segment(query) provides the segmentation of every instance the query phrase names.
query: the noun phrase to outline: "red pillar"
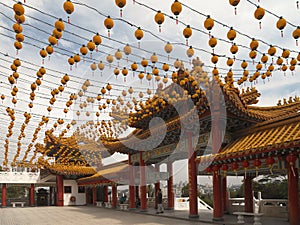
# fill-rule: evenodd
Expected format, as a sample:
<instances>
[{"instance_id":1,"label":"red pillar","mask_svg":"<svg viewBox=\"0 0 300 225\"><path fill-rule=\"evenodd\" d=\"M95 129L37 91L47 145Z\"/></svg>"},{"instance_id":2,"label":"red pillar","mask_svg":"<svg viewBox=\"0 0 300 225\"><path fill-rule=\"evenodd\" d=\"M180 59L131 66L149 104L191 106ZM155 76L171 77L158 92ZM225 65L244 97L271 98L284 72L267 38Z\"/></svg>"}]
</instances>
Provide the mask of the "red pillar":
<instances>
[{"instance_id":1,"label":"red pillar","mask_svg":"<svg viewBox=\"0 0 300 225\"><path fill-rule=\"evenodd\" d=\"M86 205L90 204L89 203L89 189L87 185L85 188L85 193Z\"/></svg>"},{"instance_id":2,"label":"red pillar","mask_svg":"<svg viewBox=\"0 0 300 225\"><path fill-rule=\"evenodd\" d=\"M245 207L245 212L253 213L254 211L253 191L253 187L252 182L253 177L249 176L246 176L244 179L244 189Z\"/></svg>"},{"instance_id":3,"label":"red pillar","mask_svg":"<svg viewBox=\"0 0 300 225\"><path fill-rule=\"evenodd\" d=\"M169 178L167 182L168 194L168 209L173 210L174 208L174 199L173 182L173 167L172 162L168 162L167 165L167 171L169 174Z\"/></svg>"},{"instance_id":4,"label":"red pillar","mask_svg":"<svg viewBox=\"0 0 300 225\"><path fill-rule=\"evenodd\" d=\"M222 179L222 189L223 205L223 209L224 213L227 212L228 212L228 199L227 184L227 178L225 175Z\"/></svg>"},{"instance_id":5,"label":"red pillar","mask_svg":"<svg viewBox=\"0 0 300 225\"><path fill-rule=\"evenodd\" d=\"M223 209L222 192L222 180L221 175L218 174L218 171L214 171L213 174L213 220L218 221L223 220Z\"/></svg>"},{"instance_id":6,"label":"red pillar","mask_svg":"<svg viewBox=\"0 0 300 225\"><path fill-rule=\"evenodd\" d=\"M288 180L288 199L289 217L290 225L298 225L300 220L300 212L299 193L298 187L299 177L298 170L292 165L287 164Z\"/></svg>"},{"instance_id":7,"label":"red pillar","mask_svg":"<svg viewBox=\"0 0 300 225\"><path fill-rule=\"evenodd\" d=\"M104 202L108 202L108 186L104 186Z\"/></svg>"},{"instance_id":8,"label":"red pillar","mask_svg":"<svg viewBox=\"0 0 300 225\"><path fill-rule=\"evenodd\" d=\"M34 206L35 204L35 195L34 188L34 184L31 184L30 188L29 189L29 204L30 206Z\"/></svg>"},{"instance_id":9,"label":"red pillar","mask_svg":"<svg viewBox=\"0 0 300 225\"><path fill-rule=\"evenodd\" d=\"M96 205L97 198L96 187L97 186L93 186L92 189L92 193L93 205Z\"/></svg>"},{"instance_id":10,"label":"red pillar","mask_svg":"<svg viewBox=\"0 0 300 225\"><path fill-rule=\"evenodd\" d=\"M141 207L141 211L147 211L147 206L146 189L146 176L145 163L142 156L143 151L140 151L140 189Z\"/></svg>"},{"instance_id":11,"label":"red pillar","mask_svg":"<svg viewBox=\"0 0 300 225\"><path fill-rule=\"evenodd\" d=\"M7 188L6 184L2 184L2 207L6 207L6 198Z\"/></svg>"},{"instance_id":12,"label":"red pillar","mask_svg":"<svg viewBox=\"0 0 300 225\"><path fill-rule=\"evenodd\" d=\"M129 172L129 207L130 209L134 209L135 207L135 203L134 186L134 175L133 166L131 160L131 155L129 152L128 156Z\"/></svg>"},{"instance_id":13,"label":"red pillar","mask_svg":"<svg viewBox=\"0 0 300 225\"><path fill-rule=\"evenodd\" d=\"M63 180L63 176L61 175L57 175L56 178L56 182L57 196L56 205L59 206L64 206L64 191Z\"/></svg>"},{"instance_id":14,"label":"red pillar","mask_svg":"<svg viewBox=\"0 0 300 225\"><path fill-rule=\"evenodd\" d=\"M192 218L197 218L198 216L198 205L197 186L197 175L196 158L196 154L193 148L192 143L192 134L191 132L187 132L188 152L188 165L189 189L189 217Z\"/></svg>"},{"instance_id":15,"label":"red pillar","mask_svg":"<svg viewBox=\"0 0 300 225\"><path fill-rule=\"evenodd\" d=\"M157 193L160 188L160 181L158 181L160 180L156 181L155 186L155 197ZM158 172L159 174L160 170L160 165L159 164L155 164L155 168L156 172ZM157 209L158 205L156 196L155 198L155 209Z\"/></svg>"},{"instance_id":16,"label":"red pillar","mask_svg":"<svg viewBox=\"0 0 300 225\"><path fill-rule=\"evenodd\" d=\"M112 184L112 207L115 208L117 207L117 185L116 184Z\"/></svg>"}]
</instances>

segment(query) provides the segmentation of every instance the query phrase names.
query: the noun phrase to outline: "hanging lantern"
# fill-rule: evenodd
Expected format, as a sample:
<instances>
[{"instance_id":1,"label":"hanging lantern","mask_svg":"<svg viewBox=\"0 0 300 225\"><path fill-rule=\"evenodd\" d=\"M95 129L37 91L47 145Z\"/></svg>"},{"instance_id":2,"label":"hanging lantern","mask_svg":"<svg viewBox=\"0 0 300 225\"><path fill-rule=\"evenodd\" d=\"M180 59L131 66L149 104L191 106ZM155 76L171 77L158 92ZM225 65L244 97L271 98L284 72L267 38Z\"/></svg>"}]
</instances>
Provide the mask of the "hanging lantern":
<instances>
[{"instance_id":1,"label":"hanging lantern","mask_svg":"<svg viewBox=\"0 0 300 225\"><path fill-rule=\"evenodd\" d=\"M270 169L270 173L273 174L272 169L274 162L275 164L275 159L273 157L269 156L270 157L266 158L265 162L267 166L268 165Z\"/></svg>"},{"instance_id":2,"label":"hanging lantern","mask_svg":"<svg viewBox=\"0 0 300 225\"><path fill-rule=\"evenodd\" d=\"M154 52L150 58L150 60L153 64L154 67L155 64L158 60L158 58L156 54Z\"/></svg>"},{"instance_id":3,"label":"hanging lantern","mask_svg":"<svg viewBox=\"0 0 300 225\"><path fill-rule=\"evenodd\" d=\"M15 37L18 42L23 42L24 40L24 35L21 33L17 33Z\"/></svg>"},{"instance_id":4,"label":"hanging lantern","mask_svg":"<svg viewBox=\"0 0 300 225\"><path fill-rule=\"evenodd\" d=\"M298 25L297 28L293 31L292 35L293 37L296 41L296 46L298 46L298 40L297 40L300 36L300 28Z\"/></svg>"},{"instance_id":5,"label":"hanging lantern","mask_svg":"<svg viewBox=\"0 0 300 225\"><path fill-rule=\"evenodd\" d=\"M168 41L164 48L165 51L168 55L168 61L170 57L169 58L169 54L172 52L173 48L173 47Z\"/></svg>"},{"instance_id":6,"label":"hanging lantern","mask_svg":"<svg viewBox=\"0 0 300 225\"><path fill-rule=\"evenodd\" d=\"M253 162L253 166L255 166L256 170L256 176L258 176L258 169L261 165L262 163L259 159L255 159Z\"/></svg>"},{"instance_id":7,"label":"hanging lantern","mask_svg":"<svg viewBox=\"0 0 300 225\"><path fill-rule=\"evenodd\" d=\"M138 48L140 48L140 40L143 38L144 34L144 33L140 28L139 26L138 28L135 32L134 34L136 38L138 41Z\"/></svg>"},{"instance_id":8,"label":"hanging lantern","mask_svg":"<svg viewBox=\"0 0 300 225\"><path fill-rule=\"evenodd\" d=\"M141 71L138 76L138 77L141 81L142 84L142 80L144 77L144 75Z\"/></svg>"},{"instance_id":9,"label":"hanging lantern","mask_svg":"<svg viewBox=\"0 0 300 225\"><path fill-rule=\"evenodd\" d=\"M277 66L278 65L282 65L283 61L283 59L279 56L276 61Z\"/></svg>"},{"instance_id":10,"label":"hanging lantern","mask_svg":"<svg viewBox=\"0 0 300 225\"><path fill-rule=\"evenodd\" d=\"M122 70L122 73L124 77L124 82L126 82L126 76L128 75L128 71L125 66Z\"/></svg>"},{"instance_id":11,"label":"hanging lantern","mask_svg":"<svg viewBox=\"0 0 300 225\"><path fill-rule=\"evenodd\" d=\"M114 69L114 75L116 76L116 80L118 75L119 75L120 71L118 68L117 68Z\"/></svg>"},{"instance_id":12,"label":"hanging lantern","mask_svg":"<svg viewBox=\"0 0 300 225\"><path fill-rule=\"evenodd\" d=\"M212 54L211 61L214 65L215 64L218 62L218 56L214 54Z\"/></svg>"},{"instance_id":13,"label":"hanging lantern","mask_svg":"<svg viewBox=\"0 0 300 225\"><path fill-rule=\"evenodd\" d=\"M70 70L72 70L72 65L75 63L74 58L72 55L70 58L69 56L68 62L70 66Z\"/></svg>"},{"instance_id":14,"label":"hanging lantern","mask_svg":"<svg viewBox=\"0 0 300 225\"><path fill-rule=\"evenodd\" d=\"M20 16L24 14L25 12L25 10L21 2L19 2L13 5L13 9L16 15Z\"/></svg>"},{"instance_id":15,"label":"hanging lantern","mask_svg":"<svg viewBox=\"0 0 300 225\"><path fill-rule=\"evenodd\" d=\"M141 62L141 64L144 68L144 72L146 72L146 68L148 65L148 59L147 61L144 57Z\"/></svg>"},{"instance_id":16,"label":"hanging lantern","mask_svg":"<svg viewBox=\"0 0 300 225\"><path fill-rule=\"evenodd\" d=\"M283 49L282 55L281 56L286 59L286 63L288 64L288 59L290 55L290 51L286 49Z\"/></svg>"},{"instance_id":17,"label":"hanging lantern","mask_svg":"<svg viewBox=\"0 0 300 225\"><path fill-rule=\"evenodd\" d=\"M136 62L135 62L131 64L131 69L133 72L133 78L134 76L134 70L135 72L138 68L138 66Z\"/></svg>"},{"instance_id":18,"label":"hanging lantern","mask_svg":"<svg viewBox=\"0 0 300 225\"><path fill-rule=\"evenodd\" d=\"M263 54L261 58L261 62L265 64L266 64L268 60L268 56L264 54Z\"/></svg>"},{"instance_id":19,"label":"hanging lantern","mask_svg":"<svg viewBox=\"0 0 300 225\"><path fill-rule=\"evenodd\" d=\"M122 52L118 49L115 54L115 57L118 61L118 67L119 65L119 60L123 59L122 58Z\"/></svg>"},{"instance_id":20,"label":"hanging lantern","mask_svg":"<svg viewBox=\"0 0 300 225\"><path fill-rule=\"evenodd\" d=\"M127 57L126 58L127 63L128 61L128 57L132 52L132 50L129 44L128 45L127 43L123 49L124 52Z\"/></svg>"},{"instance_id":21,"label":"hanging lantern","mask_svg":"<svg viewBox=\"0 0 300 225\"><path fill-rule=\"evenodd\" d=\"M64 24L61 18L55 22L55 28L60 32L64 31L65 27L64 28Z\"/></svg>"},{"instance_id":22,"label":"hanging lantern","mask_svg":"<svg viewBox=\"0 0 300 225\"><path fill-rule=\"evenodd\" d=\"M231 41L233 41L236 37L236 31L231 27L227 34L227 38Z\"/></svg>"},{"instance_id":23,"label":"hanging lantern","mask_svg":"<svg viewBox=\"0 0 300 225\"><path fill-rule=\"evenodd\" d=\"M212 50L214 54L214 48L217 44L217 40L218 39L214 38L214 36L210 36L212 37L210 38L208 43L209 45L213 50Z\"/></svg>"},{"instance_id":24,"label":"hanging lantern","mask_svg":"<svg viewBox=\"0 0 300 225\"><path fill-rule=\"evenodd\" d=\"M90 52L90 57L92 60L92 53L96 47L95 43L91 40L87 43L87 47L91 53Z\"/></svg>"},{"instance_id":25,"label":"hanging lantern","mask_svg":"<svg viewBox=\"0 0 300 225\"><path fill-rule=\"evenodd\" d=\"M239 4L240 0L229 0L230 5L234 6L235 7L234 10L236 16L237 13L236 6Z\"/></svg>"},{"instance_id":26,"label":"hanging lantern","mask_svg":"<svg viewBox=\"0 0 300 225\"><path fill-rule=\"evenodd\" d=\"M226 64L230 67L233 65L234 61L232 58L228 58Z\"/></svg>"},{"instance_id":27,"label":"hanging lantern","mask_svg":"<svg viewBox=\"0 0 300 225\"><path fill-rule=\"evenodd\" d=\"M243 167L245 171L245 175L246 177L246 172L248 168L250 165L249 161L245 160L242 162L242 167Z\"/></svg>"},{"instance_id":28,"label":"hanging lantern","mask_svg":"<svg viewBox=\"0 0 300 225\"><path fill-rule=\"evenodd\" d=\"M295 154L291 153L288 155L287 154L286 160L289 164L289 165L291 168L293 175L294 176L296 176L294 169L294 165L296 160L297 160L297 156Z\"/></svg>"},{"instance_id":29,"label":"hanging lantern","mask_svg":"<svg viewBox=\"0 0 300 225\"><path fill-rule=\"evenodd\" d=\"M186 39L186 46L188 46L188 37L189 39L192 35L192 28L191 30L190 25L186 25L188 26L183 30L183 35Z\"/></svg>"},{"instance_id":30,"label":"hanging lantern","mask_svg":"<svg viewBox=\"0 0 300 225\"><path fill-rule=\"evenodd\" d=\"M122 9L126 4L126 0L115 0L115 4L120 8L120 17L122 17Z\"/></svg>"},{"instance_id":31,"label":"hanging lantern","mask_svg":"<svg viewBox=\"0 0 300 225\"><path fill-rule=\"evenodd\" d=\"M208 15L205 21L204 22L204 27L209 31L209 35L210 37L210 32L214 25L214 20Z\"/></svg>"},{"instance_id":32,"label":"hanging lantern","mask_svg":"<svg viewBox=\"0 0 300 225\"><path fill-rule=\"evenodd\" d=\"M53 45L48 45L46 48L46 52L47 52L49 56L49 60L50 60L50 56L54 51L53 47L51 46Z\"/></svg>"},{"instance_id":33,"label":"hanging lantern","mask_svg":"<svg viewBox=\"0 0 300 225\"><path fill-rule=\"evenodd\" d=\"M15 65L17 67L21 66L21 60L20 62L19 58L17 58L13 61L13 65Z\"/></svg>"},{"instance_id":34,"label":"hanging lantern","mask_svg":"<svg viewBox=\"0 0 300 225\"><path fill-rule=\"evenodd\" d=\"M62 32L61 32L56 29L54 29L52 33L52 34L56 39L60 39L62 36Z\"/></svg>"},{"instance_id":35,"label":"hanging lantern","mask_svg":"<svg viewBox=\"0 0 300 225\"><path fill-rule=\"evenodd\" d=\"M253 38L250 44L250 48L253 52L253 50L257 50L257 49L259 45L258 41Z\"/></svg>"},{"instance_id":36,"label":"hanging lantern","mask_svg":"<svg viewBox=\"0 0 300 225\"><path fill-rule=\"evenodd\" d=\"M113 27L114 26L114 22L110 17L109 15L104 21L104 24L105 26L108 30L108 36L110 39L110 31Z\"/></svg>"},{"instance_id":37,"label":"hanging lantern","mask_svg":"<svg viewBox=\"0 0 300 225\"><path fill-rule=\"evenodd\" d=\"M178 24L178 16L181 12L182 11L182 7L181 3L177 0L176 0L172 3L171 8L172 13L176 16L176 24Z\"/></svg>"},{"instance_id":38,"label":"hanging lantern","mask_svg":"<svg viewBox=\"0 0 300 225\"><path fill-rule=\"evenodd\" d=\"M93 41L96 46L96 52L98 52L98 44L99 46L102 42L102 39L100 35L98 34L100 33L95 33L97 34L93 36Z\"/></svg>"},{"instance_id":39,"label":"hanging lantern","mask_svg":"<svg viewBox=\"0 0 300 225\"><path fill-rule=\"evenodd\" d=\"M260 20L264 17L265 13L265 10L259 6L257 6L257 8L254 13L254 17L258 20ZM259 27L261 30L261 22L259 22Z\"/></svg>"},{"instance_id":40,"label":"hanging lantern","mask_svg":"<svg viewBox=\"0 0 300 225\"><path fill-rule=\"evenodd\" d=\"M234 55L238 52L238 47L234 42L233 44L230 48L230 52ZM235 56L233 58L235 61Z\"/></svg>"},{"instance_id":41,"label":"hanging lantern","mask_svg":"<svg viewBox=\"0 0 300 225\"><path fill-rule=\"evenodd\" d=\"M13 25L13 29L15 33L22 33L23 30L21 25L17 23L16 23Z\"/></svg>"},{"instance_id":42,"label":"hanging lantern","mask_svg":"<svg viewBox=\"0 0 300 225\"><path fill-rule=\"evenodd\" d=\"M74 6L72 2L70 0L66 0L68 1L64 2L63 7L66 13L68 14L72 14L74 10ZM70 18L68 15L68 23L70 23Z\"/></svg>"},{"instance_id":43,"label":"hanging lantern","mask_svg":"<svg viewBox=\"0 0 300 225\"><path fill-rule=\"evenodd\" d=\"M283 30L285 27L287 23L285 19L282 17L280 17L276 24L276 26L281 32L281 37L283 37Z\"/></svg>"},{"instance_id":44,"label":"hanging lantern","mask_svg":"<svg viewBox=\"0 0 300 225\"><path fill-rule=\"evenodd\" d=\"M258 53L254 50L253 50L249 53L249 57L253 60L253 65L254 63L254 59L256 58L257 54Z\"/></svg>"},{"instance_id":45,"label":"hanging lantern","mask_svg":"<svg viewBox=\"0 0 300 225\"><path fill-rule=\"evenodd\" d=\"M93 76L94 74L94 72L97 68L97 66L95 62L93 62L90 66L91 70L93 71L92 74Z\"/></svg>"},{"instance_id":46,"label":"hanging lantern","mask_svg":"<svg viewBox=\"0 0 300 225\"><path fill-rule=\"evenodd\" d=\"M43 59L42 62L43 65L44 63L44 58L47 57L48 53L47 52L43 47L40 51L40 55Z\"/></svg>"},{"instance_id":47,"label":"hanging lantern","mask_svg":"<svg viewBox=\"0 0 300 225\"><path fill-rule=\"evenodd\" d=\"M164 21L165 20L163 12L162 14L161 11L157 11L157 12L154 18L155 22L159 25L159 32L161 32L161 25Z\"/></svg>"},{"instance_id":48,"label":"hanging lantern","mask_svg":"<svg viewBox=\"0 0 300 225\"><path fill-rule=\"evenodd\" d=\"M271 56L274 56L276 53L276 48L273 46L271 44L268 50L268 54Z\"/></svg>"},{"instance_id":49,"label":"hanging lantern","mask_svg":"<svg viewBox=\"0 0 300 225\"><path fill-rule=\"evenodd\" d=\"M57 40L55 36L51 35L48 39L49 43L54 46L55 45L57 44Z\"/></svg>"},{"instance_id":50,"label":"hanging lantern","mask_svg":"<svg viewBox=\"0 0 300 225\"><path fill-rule=\"evenodd\" d=\"M224 176L226 176L226 172L227 172L229 168L227 164L223 164L221 167L221 168L224 172Z\"/></svg>"},{"instance_id":51,"label":"hanging lantern","mask_svg":"<svg viewBox=\"0 0 300 225\"><path fill-rule=\"evenodd\" d=\"M194 54L194 50L191 45L187 50L186 53L189 58L191 58ZM190 59L190 63L191 65L191 61Z\"/></svg>"},{"instance_id":52,"label":"hanging lantern","mask_svg":"<svg viewBox=\"0 0 300 225\"><path fill-rule=\"evenodd\" d=\"M17 23L21 24L25 22L25 16L23 15L19 15L15 14L14 17L17 22Z\"/></svg>"}]
</instances>

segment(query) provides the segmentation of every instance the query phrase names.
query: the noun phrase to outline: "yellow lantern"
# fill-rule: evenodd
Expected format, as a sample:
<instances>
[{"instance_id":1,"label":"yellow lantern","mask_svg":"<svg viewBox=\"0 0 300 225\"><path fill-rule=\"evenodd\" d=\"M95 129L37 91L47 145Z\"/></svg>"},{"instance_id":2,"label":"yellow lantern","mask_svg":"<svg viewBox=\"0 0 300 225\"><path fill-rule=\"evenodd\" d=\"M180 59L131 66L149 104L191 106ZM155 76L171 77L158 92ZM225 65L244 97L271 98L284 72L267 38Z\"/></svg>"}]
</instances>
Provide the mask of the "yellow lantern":
<instances>
[{"instance_id":1,"label":"yellow lantern","mask_svg":"<svg viewBox=\"0 0 300 225\"><path fill-rule=\"evenodd\" d=\"M183 30L183 35L186 39L186 44L188 47L188 37L189 39L192 35L192 28L191 30L190 25L186 25L188 26Z\"/></svg>"},{"instance_id":2,"label":"yellow lantern","mask_svg":"<svg viewBox=\"0 0 300 225\"><path fill-rule=\"evenodd\" d=\"M56 29L54 29L52 33L52 34L56 39L60 39L62 36L62 32L61 32Z\"/></svg>"},{"instance_id":3,"label":"yellow lantern","mask_svg":"<svg viewBox=\"0 0 300 225\"><path fill-rule=\"evenodd\" d=\"M141 62L141 64L144 68L144 72L146 72L146 68L148 65L148 59L147 61L144 57Z\"/></svg>"},{"instance_id":4,"label":"yellow lantern","mask_svg":"<svg viewBox=\"0 0 300 225\"><path fill-rule=\"evenodd\" d=\"M257 8L254 13L254 17L258 20L260 20L264 17L265 13L265 10L259 6L257 6ZM261 30L261 22L259 22L259 26Z\"/></svg>"},{"instance_id":5,"label":"yellow lantern","mask_svg":"<svg viewBox=\"0 0 300 225\"><path fill-rule=\"evenodd\" d=\"M140 41L143 37L144 36L144 32L142 31L140 27L138 27L138 28L135 32L134 34L136 38L138 41L138 48L140 48Z\"/></svg>"},{"instance_id":6,"label":"yellow lantern","mask_svg":"<svg viewBox=\"0 0 300 225\"><path fill-rule=\"evenodd\" d=\"M161 25L164 21L165 20L164 15L161 11L157 11L157 12L154 18L155 22L159 25L159 32L161 32Z\"/></svg>"},{"instance_id":7,"label":"yellow lantern","mask_svg":"<svg viewBox=\"0 0 300 225\"><path fill-rule=\"evenodd\" d=\"M126 0L115 0L115 4L120 8L120 17L122 17L122 9L126 4Z\"/></svg>"},{"instance_id":8,"label":"yellow lantern","mask_svg":"<svg viewBox=\"0 0 300 225\"><path fill-rule=\"evenodd\" d=\"M16 23L13 25L13 29L15 33L22 33L23 30L21 25L17 23Z\"/></svg>"},{"instance_id":9,"label":"yellow lantern","mask_svg":"<svg viewBox=\"0 0 300 225\"><path fill-rule=\"evenodd\" d=\"M181 3L177 0L176 0L172 3L171 8L172 13L176 16L176 24L178 24L178 16L181 12L182 11L182 7Z\"/></svg>"},{"instance_id":10,"label":"yellow lantern","mask_svg":"<svg viewBox=\"0 0 300 225\"><path fill-rule=\"evenodd\" d=\"M124 48L123 49L124 52L127 57L126 56L127 63L128 61L128 55L130 55L132 51L132 50L129 44L126 44Z\"/></svg>"},{"instance_id":11,"label":"yellow lantern","mask_svg":"<svg viewBox=\"0 0 300 225\"><path fill-rule=\"evenodd\" d=\"M106 59L109 64L110 62L110 65L114 60L113 56L109 54L110 55L107 55ZM111 69L111 64L110 66Z\"/></svg>"},{"instance_id":12,"label":"yellow lantern","mask_svg":"<svg viewBox=\"0 0 300 225\"><path fill-rule=\"evenodd\" d=\"M55 45L57 44L57 40L55 36L51 35L48 39L49 43L54 46Z\"/></svg>"},{"instance_id":13,"label":"yellow lantern","mask_svg":"<svg viewBox=\"0 0 300 225\"><path fill-rule=\"evenodd\" d=\"M66 0L68 1L64 2L63 7L66 13L68 14L72 14L74 10L74 6L73 4L70 0ZM68 23L70 23L70 19L68 15Z\"/></svg>"},{"instance_id":14,"label":"yellow lantern","mask_svg":"<svg viewBox=\"0 0 300 225\"><path fill-rule=\"evenodd\" d=\"M212 54L211 62L214 64L216 64L218 61L218 56L214 54Z\"/></svg>"},{"instance_id":15,"label":"yellow lantern","mask_svg":"<svg viewBox=\"0 0 300 225\"><path fill-rule=\"evenodd\" d=\"M240 0L229 0L230 5L234 6L235 8L234 7L235 15L237 14L236 6L239 4Z\"/></svg>"},{"instance_id":16,"label":"yellow lantern","mask_svg":"<svg viewBox=\"0 0 300 225\"><path fill-rule=\"evenodd\" d=\"M105 26L108 30L108 37L110 37L110 31L113 27L114 26L114 22L110 17L109 15L104 21L104 24Z\"/></svg>"},{"instance_id":17,"label":"yellow lantern","mask_svg":"<svg viewBox=\"0 0 300 225\"><path fill-rule=\"evenodd\" d=\"M40 51L40 55L43 59L42 60L42 64L44 64L44 58L47 57L48 53L47 52L43 47Z\"/></svg>"},{"instance_id":18,"label":"yellow lantern","mask_svg":"<svg viewBox=\"0 0 300 225\"><path fill-rule=\"evenodd\" d=\"M15 37L18 42L23 42L24 40L24 35L21 33L17 33Z\"/></svg>"},{"instance_id":19,"label":"yellow lantern","mask_svg":"<svg viewBox=\"0 0 300 225\"><path fill-rule=\"evenodd\" d=\"M298 40L297 40L300 36L300 28L298 25L297 28L293 31L292 35L295 40L296 38L296 46L298 46Z\"/></svg>"},{"instance_id":20,"label":"yellow lantern","mask_svg":"<svg viewBox=\"0 0 300 225\"><path fill-rule=\"evenodd\" d=\"M144 77L144 75L141 71L138 76L138 77L141 81L142 84L142 80Z\"/></svg>"},{"instance_id":21,"label":"yellow lantern","mask_svg":"<svg viewBox=\"0 0 300 225\"><path fill-rule=\"evenodd\" d=\"M250 48L253 52L253 50L257 50L257 49L259 45L258 41L253 38L250 44Z\"/></svg>"},{"instance_id":22,"label":"yellow lantern","mask_svg":"<svg viewBox=\"0 0 300 225\"><path fill-rule=\"evenodd\" d=\"M20 16L24 14L25 12L25 10L21 2L19 2L13 5L13 9L16 15Z\"/></svg>"},{"instance_id":23,"label":"yellow lantern","mask_svg":"<svg viewBox=\"0 0 300 225\"><path fill-rule=\"evenodd\" d=\"M60 32L64 31L64 27L65 29L64 24L61 18L55 22L55 28Z\"/></svg>"},{"instance_id":24,"label":"yellow lantern","mask_svg":"<svg viewBox=\"0 0 300 225\"><path fill-rule=\"evenodd\" d=\"M168 61L169 59L169 54L172 52L173 48L173 47L168 41L164 48L165 51L168 55Z\"/></svg>"},{"instance_id":25,"label":"yellow lantern","mask_svg":"<svg viewBox=\"0 0 300 225\"><path fill-rule=\"evenodd\" d=\"M125 66L122 70L122 73L124 77L124 82L126 82L126 76L128 75L128 71Z\"/></svg>"},{"instance_id":26,"label":"yellow lantern","mask_svg":"<svg viewBox=\"0 0 300 225\"><path fill-rule=\"evenodd\" d=\"M16 21L20 24L24 23L25 21L25 16L23 15L19 15L15 14L14 17Z\"/></svg>"},{"instance_id":27,"label":"yellow lantern","mask_svg":"<svg viewBox=\"0 0 300 225\"><path fill-rule=\"evenodd\" d=\"M136 62L135 62L131 64L131 69L133 72L133 78L134 76L134 70L135 72L138 68L138 66Z\"/></svg>"},{"instance_id":28,"label":"yellow lantern","mask_svg":"<svg viewBox=\"0 0 300 225\"><path fill-rule=\"evenodd\" d=\"M227 34L227 38L231 41L233 41L236 37L236 31L231 27Z\"/></svg>"},{"instance_id":29,"label":"yellow lantern","mask_svg":"<svg viewBox=\"0 0 300 225\"><path fill-rule=\"evenodd\" d=\"M90 52L90 57L92 60L92 50L93 52L96 47L95 43L91 40L87 43L87 47L91 53Z\"/></svg>"},{"instance_id":30,"label":"yellow lantern","mask_svg":"<svg viewBox=\"0 0 300 225\"><path fill-rule=\"evenodd\" d=\"M234 42L230 49L230 51L234 56L238 51L238 47Z\"/></svg>"},{"instance_id":31,"label":"yellow lantern","mask_svg":"<svg viewBox=\"0 0 300 225\"><path fill-rule=\"evenodd\" d=\"M208 15L205 21L204 22L204 27L209 31L209 35L210 37L210 32L214 25L214 20Z\"/></svg>"},{"instance_id":32,"label":"yellow lantern","mask_svg":"<svg viewBox=\"0 0 300 225\"><path fill-rule=\"evenodd\" d=\"M276 24L276 26L281 32L281 37L283 37L283 30L285 27L287 23L285 19L282 17L280 17Z\"/></svg>"},{"instance_id":33,"label":"yellow lantern","mask_svg":"<svg viewBox=\"0 0 300 225\"><path fill-rule=\"evenodd\" d=\"M216 37L215 39L213 35L209 40L209 42L208 43L211 48L213 48L214 48L217 44L217 40ZM213 53L214 53L214 49L213 49Z\"/></svg>"}]
</instances>

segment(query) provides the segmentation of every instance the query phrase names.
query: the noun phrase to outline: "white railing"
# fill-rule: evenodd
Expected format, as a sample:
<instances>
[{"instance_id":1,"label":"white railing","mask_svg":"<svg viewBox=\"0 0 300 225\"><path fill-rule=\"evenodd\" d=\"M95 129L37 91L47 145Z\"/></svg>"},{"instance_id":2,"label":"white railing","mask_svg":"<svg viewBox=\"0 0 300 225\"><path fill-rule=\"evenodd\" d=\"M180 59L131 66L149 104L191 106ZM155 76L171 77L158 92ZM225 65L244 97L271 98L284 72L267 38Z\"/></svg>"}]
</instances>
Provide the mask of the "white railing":
<instances>
[{"instance_id":1,"label":"white railing","mask_svg":"<svg viewBox=\"0 0 300 225\"><path fill-rule=\"evenodd\" d=\"M260 198L258 199L254 198L254 212L258 213L262 213L265 215L263 216L272 217L288 218L288 200L284 199L263 199L261 198L261 194L259 193L258 197ZM234 212L244 212L244 208L245 202L244 198L229 198L228 203L228 213L231 214Z\"/></svg>"},{"instance_id":2,"label":"white railing","mask_svg":"<svg viewBox=\"0 0 300 225\"><path fill-rule=\"evenodd\" d=\"M6 171L4 172L0 172L0 183L7 183L5 184L13 183L18 184L16 183L29 184L38 183L40 179L40 172L20 172Z\"/></svg>"}]
</instances>

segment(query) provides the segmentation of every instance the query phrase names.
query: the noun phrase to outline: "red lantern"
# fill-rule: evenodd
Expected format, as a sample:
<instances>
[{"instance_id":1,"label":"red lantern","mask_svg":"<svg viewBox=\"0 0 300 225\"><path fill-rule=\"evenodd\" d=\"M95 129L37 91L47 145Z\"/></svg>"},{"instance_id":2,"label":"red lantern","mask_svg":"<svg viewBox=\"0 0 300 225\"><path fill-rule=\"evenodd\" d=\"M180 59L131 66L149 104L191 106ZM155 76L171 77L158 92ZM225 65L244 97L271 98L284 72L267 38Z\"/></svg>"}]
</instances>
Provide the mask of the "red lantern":
<instances>
[{"instance_id":1,"label":"red lantern","mask_svg":"<svg viewBox=\"0 0 300 225\"><path fill-rule=\"evenodd\" d=\"M212 172L212 168L211 167L207 167L205 170L206 173L211 173Z\"/></svg>"},{"instance_id":2,"label":"red lantern","mask_svg":"<svg viewBox=\"0 0 300 225\"><path fill-rule=\"evenodd\" d=\"M246 176L246 172L250 164L249 161L245 160L242 162L242 167L244 168L245 174L245 178Z\"/></svg>"},{"instance_id":3,"label":"red lantern","mask_svg":"<svg viewBox=\"0 0 300 225\"><path fill-rule=\"evenodd\" d=\"M270 173L273 174L272 169L274 162L275 164L275 159L273 157L269 156L270 157L266 158L265 162L267 166L268 165L270 169Z\"/></svg>"},{"instance_id":4,"label":"red lantern","mask_svg":"<svg viewBox=\"0 0 300 225\"><path fill-rule=\"evenodd\" d=\"M212 168L215 173L217 173L218 172L220 167L218 166L220 165L214 165L213 168Z\"/></svg>"},{"instance_id":5,"label":"red lantern","mask_svg":"<svg viewBox=\"0 0 300 225\"><path fill-rule=\"evenodd\" d=\"M258 176L258 167L260 167L262 163L261 162L259 159L255 159L253 162L254 167L255 165L256 171L256 176Z\"/></svg>"},{"instance_id":6,"label":"red lantern","mask_svg":"<svg viewBox=\"0 0 300 225\"><path fill-rule=\"evenodd\" d=\"M294 164L297 159L297 156L292 153L291 152L288 156L287 154L286 160L289 164L291 168L293 175L293 176L297 176L295 174L294 168Z\"/></svg>"},{"instance_id":7,"label":"red lantern","mask_svg":"<svg viewBox=\"0 0 300 225\"><path fill-rule=\"evenodd\" d=\"M224 172L224 176L226 176L226 173L228 169L229 168L227 164L223 164L221 168Z\"/></svg>"}]
</instances>

